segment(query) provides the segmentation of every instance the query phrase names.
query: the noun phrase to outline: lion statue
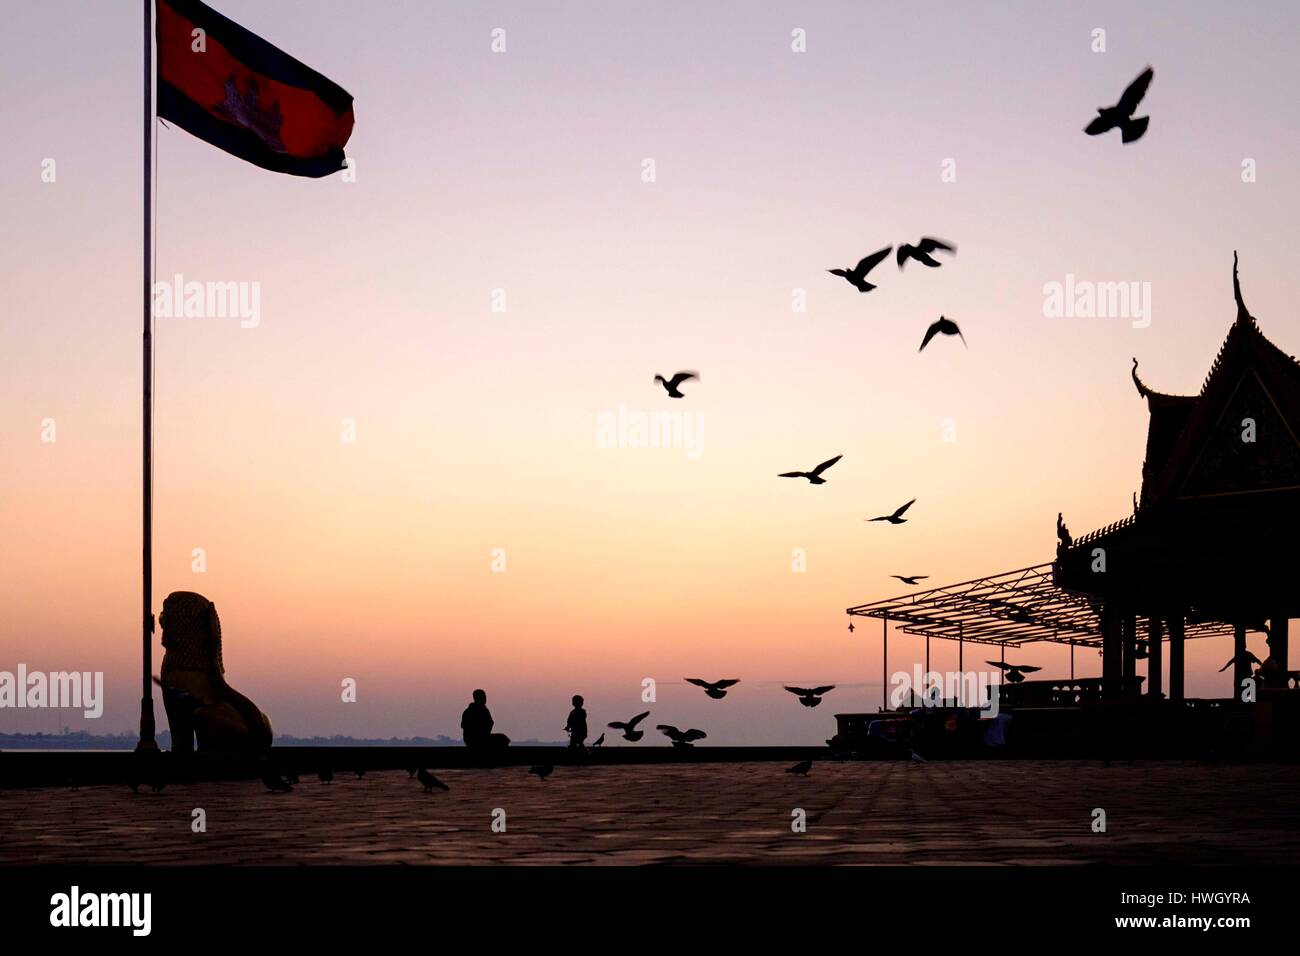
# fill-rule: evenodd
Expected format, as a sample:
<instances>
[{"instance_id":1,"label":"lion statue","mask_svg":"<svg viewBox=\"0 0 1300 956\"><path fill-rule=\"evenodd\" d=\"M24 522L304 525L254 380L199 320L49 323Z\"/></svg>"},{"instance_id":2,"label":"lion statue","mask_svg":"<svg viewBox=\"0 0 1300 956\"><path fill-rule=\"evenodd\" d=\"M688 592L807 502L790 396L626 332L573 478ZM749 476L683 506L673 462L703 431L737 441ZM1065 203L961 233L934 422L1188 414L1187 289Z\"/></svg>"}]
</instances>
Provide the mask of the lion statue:
<instances>
[{"instance_id":1,"label":"lion statue","mask_svg":"<svg viewBox=\"0 0 1300 956\"><path fill-rule=\"evenodd\" d=\"M220 622L214 603L196 592L178 591L166 597L160 619L164 652L159 680L172 737L172 752L180 754L192 753L196 736L199 751L262 753L271 747L272 733L270 721L251 700L234 690L225 680Z\"/></svg>"}]
</instances>

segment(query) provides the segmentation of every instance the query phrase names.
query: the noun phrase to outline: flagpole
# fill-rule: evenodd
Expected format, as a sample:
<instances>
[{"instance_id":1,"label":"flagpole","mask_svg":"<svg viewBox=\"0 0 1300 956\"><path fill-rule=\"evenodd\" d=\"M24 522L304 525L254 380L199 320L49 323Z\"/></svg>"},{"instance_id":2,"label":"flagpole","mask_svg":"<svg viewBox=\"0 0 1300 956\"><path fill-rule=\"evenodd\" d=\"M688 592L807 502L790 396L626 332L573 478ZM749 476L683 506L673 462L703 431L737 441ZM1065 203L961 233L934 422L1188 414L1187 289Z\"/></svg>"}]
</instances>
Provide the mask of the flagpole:
<instances>
[{"instance_id":1,"label":"flagpole","mask_svg":"<svg viewBox=\"0 0 1300 956\"><path fill-rule=\"evenodd\" d=\"M142 601L143 659L139 751L157 751L152 681L152 640L154 625L152 606L152 377L153 366L151 322L152 262L152 151L153 113L152 90L153 71L152 56L152 8L154 0L143 0L143 193L143 391L142 419Z\"/></svg>"}]
</instances>

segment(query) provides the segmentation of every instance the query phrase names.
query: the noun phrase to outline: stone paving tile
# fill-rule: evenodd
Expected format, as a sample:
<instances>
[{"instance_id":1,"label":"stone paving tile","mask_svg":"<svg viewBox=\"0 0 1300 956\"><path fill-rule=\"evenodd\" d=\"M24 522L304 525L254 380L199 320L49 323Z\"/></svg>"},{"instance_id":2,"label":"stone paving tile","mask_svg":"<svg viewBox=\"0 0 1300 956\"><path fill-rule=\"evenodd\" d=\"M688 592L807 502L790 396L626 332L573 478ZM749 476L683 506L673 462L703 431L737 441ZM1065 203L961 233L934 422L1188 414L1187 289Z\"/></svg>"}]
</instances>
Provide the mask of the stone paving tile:
<instances>
[{"instance_id":1,"label":"stone paving tile","mask_svg":"<svg viewBox=\"0 0 1300 956\"><path fill-rule=\"evenodd\" d=\"M426 795L404 772L371 772L361 780L342 775L329 786L307 778L291 794L271 794L256 780L168 786L162 794L133 794L121 787L5 791L0 819L0 863L277 864L489 864L556 865L694 863L995 864L1295 862L1300 856L1300 767L1285 765L1216 765L1181 763L988 762L906 763L820 762L807 779L788 776L772 763L562 767L545 783L516 768L440 772L451 792ZM194 808L207 811L207 833L190 831ZM1092 833L1092 810L1106 809L1107 833ZM791 832L792 809L806 811L807 833ZM507 832L490 831L495 809L506 811Z\"/></svg>"}]
</instances>

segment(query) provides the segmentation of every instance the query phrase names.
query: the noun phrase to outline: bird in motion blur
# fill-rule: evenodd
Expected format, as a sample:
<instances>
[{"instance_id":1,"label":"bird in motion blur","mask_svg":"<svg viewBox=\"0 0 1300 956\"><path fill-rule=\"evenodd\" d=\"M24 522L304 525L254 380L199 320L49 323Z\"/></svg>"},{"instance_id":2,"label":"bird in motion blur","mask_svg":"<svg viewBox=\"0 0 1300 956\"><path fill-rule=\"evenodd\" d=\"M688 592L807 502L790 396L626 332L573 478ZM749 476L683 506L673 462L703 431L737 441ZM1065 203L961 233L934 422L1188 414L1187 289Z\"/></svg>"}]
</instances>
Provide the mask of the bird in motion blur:
<instances>
[{"instance_id":1,"label":"bird in motion blur","mask_svg":"<svg viewBox=\"0 0 1300 956\"><path fill-rule=\"evenodd\" d=\"M908 519L901 516L915 503L916 499L913 499L908 502L897 509L891 514L863 520L870 522L885 521L895 525L905 523Z\"/></svg>"},{"instance_id":2,"label":"bird in motion blur","mask_svg":"<svg viewBox=\"0 0 1300 956\"><path fill-rule=\"evenodd\" d=\"M1153 69L1149 66L1127 87L1117 104L1113 106L1097 108L1098 116L1093 119L1084 130L1090 136L1099 135L1117 127L1121 130L1122 143L1130 143L1142 137L1148 128L1149 116L1135 117L1133 115L1145 95L1153 77Z\"/></svg>"},{"instance_id":3,"label":"bird in motion blur","mask_svg":"<svg viewBox=\"0 0 1300 956\"><path fill-rule=\"evenodd\" d=\"M942 315L927 328L918 352L922 351L936 335L941 334L950 336L955 335L959 336L964 346L968 347L964 340L964 336L955 322Z\"/></svg>"},{"instance_id":4,"label":"bird in motion blur","mask_svg":"<svg viewBox=\"0 0 1300 956\"><path fill-rule=\"evenodd\" d=\"M707 696L713 699L720 700L726 697L727 688L739 683L739 679L722 679L714 682L710 682L697 678L686 678L687 682L704 689Z\"/></svg>"},{"instance_id":5,"label":"bird in motion blur","mask_svg":"<svg viewBox=\"0 0 1300 956\"><path fill-rule=\"evenodd\" d=\"M904 243L897 248L896 259L899 269L903 268L908 258L913 259L931 268L937 268L941 266L940 262L933 258L930 254L940 250L955 253L956 247L940 240L929 237L923 237L916 246Z\"/></svg>"},{"instance_id":6,"label":"bird in motion blur","mask_svg":"<svg viewBox=\"0 0 1300 956\"><path fill-rule=\"evenodd\" d=\"M1247 666L1261 666L1261 662L1258 657L1248 650L1244 650L1229 659L1227 663L1219 670L1221 674L1240 660Z\"/></svg>"},{"instance_id":7,"label":"bird in motion blur","mask_svg":"<svg viewBox=\"0 0 1300 956\"><path fill-rule=\"evenodd\" d=\"M610 722L607 727L622 731L624 739L632 742L636 742L642 739L645 732L636 728L637 724L649 716L650 712L643 712L624 722L620 721Z\"/></svg>"},{"instance_id":8,"label":"bird in motion blur","mask_svg":"<svg viewBox=\"0 0 1300 956\"><path fill-rule=\"evenodd\" d=\"M794 471L779 474L778 477L795 478L806 478L811 484L816 485L824 484L827 480L821 477L822 473L839 461L844 456L838 455L833 458L823 462L810 472Z\"/></svg>"},{"instance_id":9,"label":"bird in motion blur","mask_svg":"<svg viewBox=\"0 0 1300 956\"><path fill-rule=\"evenodd\" d=\"M262 781L269 791L274 792L292 792L293 786L278 773L268 770L262 776Z\"/></svg>"},{"instance_id":10,"label":"bird in motion blur","mask_svg":"<svg viewBox=\"0 0 1300 956\"><path fill-rule=\"evenodd\" d=\"M985 661L989 664L1002 670L1008 683L1017 684L1025 680L1025 674L1040 671L1042 667L1026 665L1013 665L1003 662Z\"/></svg>"},{"instance_id":11,"label":"bird in motion blur","mask_svg":"<svg viewBox=\"0 0 1300 956\"><path fill-rule=\"evenodd\" d=\"M661 724L657 725L657 729L670 739L674 747L684 748L693 746L695 740L707 738L707 734L700 730L693 728L683 731L672 725Z\"/></svg>"},{"instance_id":12,"label":"bird in motion blur","mask_svg":"<svg viewBox=\"0 0 1300 956\"><path fill-rule=\"evenodd\" d=\"M680 385L689 380L698 380L699 376L697 372L689 371L678 371L670 380L656 373L655 382L663 385L669 397L676 398L682 398L686 396L679 389Z\"/></svg>"},{"instance_id":13,"label":"bird in motion blur","mask_svg":"<svg viewBox=\"0 0 1300 956\"><path fill-rule=\"evenodd\" d=\"M866 280L866 275L888 256L892 250L892 246L880 250L862 259L852 269L834 269L828 270L829 274L835 275L843 278L864 294L877 287Z\"/></svg>"},{"instance_id":14,"label":"bird in motion blur","mask_svg":"<svg viewBox=\"0 0 1300 956\"><path fill-rule=\"evenodd\" d=\"M435 788L444 791L448 791L449 787L435 776L423 768L419 768L416 775L418 780L423 786L425 793L431 793Z\"/></svg>"},{"instance_id":15,"label":"bird in motion blur","mask_svg":"<svg viewBox=\"0 0 1300 956\"><path fill-rule=\"evenodd\" d=\"M785 690L797 696L801 704L806 707L816 707L822 702L821 696L833 689L835 685L825 685L812 688L806 688L783 685Z\"/></svg>"}]
</instances>

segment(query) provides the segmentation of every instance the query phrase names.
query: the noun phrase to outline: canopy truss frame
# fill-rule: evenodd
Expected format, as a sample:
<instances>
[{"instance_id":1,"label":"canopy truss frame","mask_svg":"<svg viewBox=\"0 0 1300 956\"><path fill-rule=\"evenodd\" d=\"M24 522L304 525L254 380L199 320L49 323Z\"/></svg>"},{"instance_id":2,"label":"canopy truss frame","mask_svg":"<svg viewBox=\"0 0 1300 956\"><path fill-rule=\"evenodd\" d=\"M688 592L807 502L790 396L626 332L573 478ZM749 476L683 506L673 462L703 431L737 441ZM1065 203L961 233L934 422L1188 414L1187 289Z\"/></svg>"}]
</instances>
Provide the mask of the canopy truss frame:
<instances>
[{"instance_id":1,"label":"canopy truss frame","mask_svg":"<svg viewBox=\"0 0 1300 956\"><path fill-rule=\"evenodd\" d=\"M1050 562L854 606L845 610L849 616L884 619L903 633L967 643L1015 647L1043 641L1095 648L1101 648L1100 604L1089 597L1057 586ZM1184 639L1233 635L1232 624L1188 618L1184 622ZM1147 634L1148 617L1137 615L1137 634Z\"/></svg>"}]
</instances>

